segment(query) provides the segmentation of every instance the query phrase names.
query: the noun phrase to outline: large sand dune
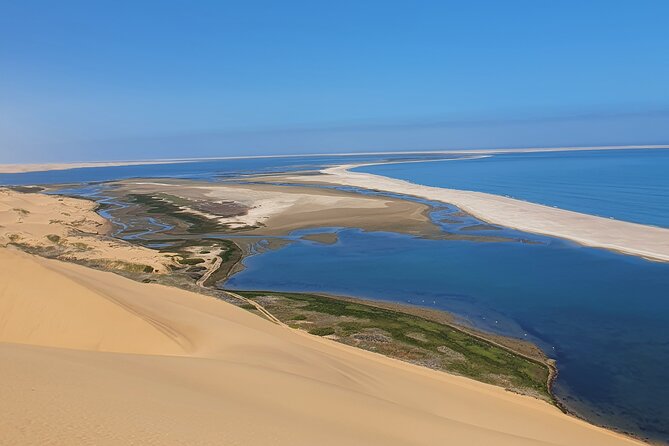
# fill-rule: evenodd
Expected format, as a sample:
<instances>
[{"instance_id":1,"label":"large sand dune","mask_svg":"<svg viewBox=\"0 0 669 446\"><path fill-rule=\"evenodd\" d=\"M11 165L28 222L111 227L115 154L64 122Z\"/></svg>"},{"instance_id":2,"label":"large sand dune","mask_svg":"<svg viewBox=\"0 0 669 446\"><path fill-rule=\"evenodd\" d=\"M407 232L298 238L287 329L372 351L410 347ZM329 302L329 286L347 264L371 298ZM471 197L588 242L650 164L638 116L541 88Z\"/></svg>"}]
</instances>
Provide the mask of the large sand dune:
<instances>
[{"instance_id":1,"label":"large sand dune","mask_svg":"<svg viewBox=\"0 0 669 446\"><path fill-rule=\"evenodd\" d=\"M0 437L4 444L55 444L314 445L432 445L436 444L509 445L630 445L639 443L565 415L546 403L483 384L414 366L279 326L236 307L208 297L158 285L137 283L116 275L0 248Z\"/></svg>"}]
</instances>

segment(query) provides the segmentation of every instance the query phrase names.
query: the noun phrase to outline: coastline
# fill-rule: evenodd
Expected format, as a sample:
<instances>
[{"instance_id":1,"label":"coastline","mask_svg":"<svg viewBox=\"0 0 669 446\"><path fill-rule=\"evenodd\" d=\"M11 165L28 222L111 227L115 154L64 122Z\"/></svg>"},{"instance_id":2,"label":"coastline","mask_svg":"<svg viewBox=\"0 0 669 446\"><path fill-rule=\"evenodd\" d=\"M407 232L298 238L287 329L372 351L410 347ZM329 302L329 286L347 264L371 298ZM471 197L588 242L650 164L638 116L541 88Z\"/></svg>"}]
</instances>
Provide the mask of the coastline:
<instances>
[{"instance_id":1,"label":"coastline","mask_svg":"<svg viewBox=\"0 0 669 446\"><path fill-rule=\"evenodd\" d=\"M625 150L640 149L668 149L669 145L626 145L622 146L600 146L525 148L473 149L463 149L420 151L405 151L351 152L296 154L235 156L217 157L178 158L170 159L102 161L63 163L10 163L0 164L0 174L10 174L84 168L129 166L138 165L171 164L194 162L248 159L288 158L313 157L391 155L489 155L507 153L531 153L571 151Z\"/></svg>"},{"instance_id":2,"label":"coastline","mask_svg":"<svg viewBox=\"0 0 669 446\"><path fill-rule=\"evenodd\" d=\"M611 250L652 260L669 262L669 229L610 219L547 206L487 193L426 186L378 175L352 171L349 169L377 163L342 165L323 169L320 176L303 177L286 175L286 180L298 182L313 182L347 186L413 196L425 199L452 204L483 221L522 231L567 239L586 246Z\"/></svg>"}]
</instances>

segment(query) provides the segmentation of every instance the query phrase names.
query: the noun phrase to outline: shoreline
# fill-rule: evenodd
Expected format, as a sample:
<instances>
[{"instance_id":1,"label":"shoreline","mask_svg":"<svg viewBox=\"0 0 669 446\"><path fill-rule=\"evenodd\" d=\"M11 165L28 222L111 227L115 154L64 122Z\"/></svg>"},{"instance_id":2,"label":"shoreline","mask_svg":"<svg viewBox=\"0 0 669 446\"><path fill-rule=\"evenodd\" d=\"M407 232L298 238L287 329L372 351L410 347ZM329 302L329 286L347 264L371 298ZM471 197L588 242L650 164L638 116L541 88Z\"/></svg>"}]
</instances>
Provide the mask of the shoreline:
<instances>
[{"instance_id":1,"label":"shoreline","mask_svg":"<svg viewBox=\"0 0 669 446\"><path fill-rule=\"evenodd\" d=\"M554 360L550 358L534 343L517 338L487 332L457 321L457 314L444 310L422 307L418 305L388 301L384 301L353 296L338 295L325 292L290 291L285 293L291 293L320 296L339 301L361 304L377 308L389 310L408 315L416 316L446 325L453 329L491 344L546 367L548 371L547 384L547 390L552 399L552 403L565 413L573 415L556 397L552 390L552 385L558 375L559 371ZM244 290L228 289L224 287L218 289L227 293L252 292L262 292L280 294L284 291L268 290ZM533 352L523 351L529 349ZM240 263L244 260L240 259Z\"/></svg>"},{"instance_id":2,"label":"shoreline","mask_svg":"<svg viewBox=\"0 0 669 446\"><path fill-rule=\"evenodd\" d=\"M352 171L350 169L379 163L344 164L343 165L322 169L321 175L314 177L305 177L286 175L286 179L298 182L318 182L400 194L451 204L485 222L521 231L566 239L585 246L605 249L657 261L669 262L669 229L610 219L538 204L487 193L443 188L416 184L407 181L379 175Z\"/></svg>"},{"instance_id":3,"label":"shoreline","mask_svg":"<svg viewBox=\"0 0 669 446\"><path fill-rule=\"evenodd\" d=\"M184 308L190 308L191 302L200 300L204 302L203 297L208 294L191 295L183 299L179 298L179 306L173 311L166 307L165 297L169 295L177 299L177 296L188 292L172 284L158 293L150 293L150 289L158 290L161 285L136 282L131 283L122 278L118 273L114 276L98 272L90 268L84 268L73 263L65 263L54 260L39 259L25 254L13 253L9 250L2 249L0 255L0 261L5 254L18 259L24 259L33 266L25 269L26 274L33 274L38 265L45 265L51 273L44 272L41 276L49 280L55 277L55 272L63 270L67 282L57 286L47 286L41 283L32 283L20 280L22 287L11 287L13 294L27 286L44 286L46 290L63 290L62 299L71 299L71 293L66 290L71 286L85 294L99 286L103 297L103 299L85 297L84 303L92 305L101 319L95 323L89 323L88 317L83 317L79 323L78 312L72 310L75 306L59 304L51 298L45 303L56 305L60 312L55 315L50 315L49 319L42 321L39 314L28 313L28 308L24 313L11 313L17 322L15 325L19 331L8 333L4 341L16 342L17 340L36 346L64 348L77 352L86 351L91 347L86 344L89 330L95 331L105 342L101 351L104 355L110 351L123 354L127 352L144 357L151 357L168 355L199 357L205 353L206 362L217 361L219 351L234 352L238 351L220 347L216 344L223 339L228 338L230 333L222 329L220 323L213 323L210 319L212 312L220 307L213 303L211 307L206 309L202 308L202 318L198 324L193 325L195 315L191 316L183 316ZM404 370L411 370L422 378L416 380L417 385L427 385L425 379L429 376L442 381L462 382L473 389L489 389L501 398L507 399L517 405L521 404L530 406L537 409L525 412L523 417L537 417L542 413L548 413L548 409L536 403L537 399L529 397L529 401L520 396L501 393L503 388L492 386L468 379L464 381L460 381L460 377L447 373L439 372L435 374L429 368L423 367L417 368L413 365L398 361L388 357L375 354L371 356L365 351L361 349L349 350L342 346L342 351L346 350L356 357L368 359L360 364L360 371L376 375L376 370L367 369L372 365L369 360L392 364ZM125 339L116 339L116 330L106 331L106 323L112 320L107 316L110 310L109 305L116 305L114 300L108 300L107 293L117 289L123 291L118 293L119 309L112 307L119 323L141 325L146 323L145 336L147 341L138 348L136 339L129 339L127 346ZM54 336L50 331L52 318L69 321L68 324L76 323L81 325L80 329L83 334L60 340L55 344ZM272 330L271 339L298 336L313 345L320 345L325 349L333 349L340 350L339 345L326 339L322 340L315 336L302 333L297 333L293 330L276 331ZM583 423L587 429L601 430L603 434L613 435L612 439L618 437L620 441L629 444L633 441L633 437L618 432L609 428L604 428L575 417L573 421L560 421L573 426ZM28 325L32 324L33 318L37 321L37 326L41 328L37 333L38 337L32 332L25 334L27 324L23 321L28 321ZM477 404L475 410L477 414L491 403L490 397L485 397L482 404ZM239 352L244 352L244 358L249 354L242 344L238 346L235 342L242 342L232 338L232 347L240 348ZM35 299L42 299L42 293L34 291L24 291ZM167 327L168 331L157 330L153 322L155 318L160 322L159 327ZM99 384L96 384L96 388L105 389L106 378L100 378ZM277 348L277 353L282 356L285 352L281 346L275 347L273 343L267 348ZM135 370L131 367L118 372L125 374L133 374ZM302 369L301 363L293 366L291 362L289 367L294 367L298 374ZM177 342L165 334L174 333L179 334ZM16 280L16 274L5 272L8 279ZM347 368L354 356L350 356L343 364ZM6 265L15 267L18 262L9 260ZM198 370L196 379L200 382L206 374L201 375ZM126 305L133 309L130 316L125 312ZM141 398L136 401L141 404L145 404L147 400ZM295 352L295 357L300 357L306 352ZM163 374L156 372L157 379L163 379ZM87 212L92 212L91 206L86 206ZM249 324L261 324L249 319ZM264 360L264 353L259 356L259 361ZM334 370L335 376L341 376L338 370ZM133 296L132 301L126 301L129 295ZM194 326L205 327L201 330L193 328ZM32 212L21 218L27 218L33 214ZM295 392L302 392L305 390L296 388ZM133 289L130 294L123 290ZM7 293L3 298L14 296ZM394 384L390 383L388 389L392 389ZM309 352L314 352L313 347L309 347ZM282 376L283 370L279 370L278 375ZM251 347L265 344L256 344L252 343ZM288 391L287 397L294 395ZM216 374L225 373L224 369ZM223 324L229 330L229 324ZM247 339L244 335L238 339ZM53 207L49 207L49 211L53 211ZM124 333L122 329L118 337ZM99 300L99 305L93 302ZM59 200L53 196L52 200ZM486 342L491 342L486 337ZM135 299L136 294L140 298ZM138 314L141 318L135 318ZM61 333L56 329L55 333ZM264 333L261 339L265 339ZM229 358L235 360L235 356ZM59 293L58 299L62 298ZM47 291L46 296L50 296ZM316 375L320 380L320 375ZM86 278L83 282L79 281ZM212 357L207 356L211 353ZM272 328L267 326L268 330Z\"/></svg>"},{"instance_id":4,"label":"shoreline","mask_svg":"<svg viewBox=\"0 0 669 446\"><path fill-rule=\"evenodd\" d=\"M8 163L0 164L0 174L10 174L64 170L83 168L130 166L140 165L173 164L207 161L233 160L240 159L298 158L303 157L356 156L385 155L487 155L507 153L531 153L571 151L627 150L669 149L669 145L630 145L610 146L575 146L571 147L519 148L477 149L430 150L418 151L381 151L293 154L214 157L181 158L165 159L105 161L75 162L69 163Z\"/></svg>"},{"instance_id":5,"label":"shoreline","mask_svg":"<svg viewBox=\"0 0 669 446\"><path fill-rule=\"evenodd\" d=\"M636 433L618 429L613 426L597 423L590 420L569 409L563 402L559 400L553 391L553 385L559 374L559 369L554 360L546 356L543 351L529 341L517 340L521 343L526 343L537 348L543 357L535 357L499 341L499 338L514 342L515 338L489 333L455 322L457 315L444 310L425 308L415 305L396 302L389 302L350 296L344 296L321 292L254 290L243 290L219 288L219 290L235 298L253 305L261 317L290 330L305 331L290 326L266 309L263 305L242 296L238 293L266 293L270 295L293 294L322 297L333 300L373 307L397 312L404 315L415 316L443 324L455 330L478 339L543 366L547 369L546 389L550 400L543 399L535 395L526 394L513 389L494 384L485 383L502 389L509 393L531 398L550 404L567 416L616 435L650 445L656 444ZM358 347L355 348L403 362L408 361ZM437 371L453 376L464 376L453 372L442 370ZM423 368L432 369L424 365L418 365Z\"/></svg>"}]
</instances>

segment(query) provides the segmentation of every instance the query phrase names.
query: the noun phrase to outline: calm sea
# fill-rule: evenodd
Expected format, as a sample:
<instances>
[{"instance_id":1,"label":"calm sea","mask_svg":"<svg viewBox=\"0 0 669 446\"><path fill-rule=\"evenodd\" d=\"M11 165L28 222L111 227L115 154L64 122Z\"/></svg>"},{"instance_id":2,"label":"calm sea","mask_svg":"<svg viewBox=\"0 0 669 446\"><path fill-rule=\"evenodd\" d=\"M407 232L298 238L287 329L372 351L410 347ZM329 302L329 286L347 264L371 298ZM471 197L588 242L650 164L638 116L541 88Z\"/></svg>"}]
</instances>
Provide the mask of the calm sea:
<instances>
[{"instance_id":1,"label":"calm sea","mask_svg":"<svg viewBox=\"0 0 669 446\"><path fill-rule=\"evenodd\" d=\"M331 156L226 159L185 162L168 164L153 164L105 167L96 167L11 174L0 173L0 185L34 185L113 181L134 178L182 178L206 180L213 180L253 174L267 174L314 169L335 164L374 162L386 160L394 161L408 158L402 155L357 155L353 156ZM435 155L411 156L411 158L435 159Z\"/></svg>"},{"instance_id":2,"label":"calm sea","mask_svg":"<svg viewBox=\"0 0 669 446\"><path fill-rule=\"evenodd\" d=\"M456 161L366 166L356 170L397 178L424 185L485 192L512 197L537 203L590 214L649 225L669 227L669 149L646 150L594 151L513 154L500 154L485 158Z\"/></svg>"}]
</instances>

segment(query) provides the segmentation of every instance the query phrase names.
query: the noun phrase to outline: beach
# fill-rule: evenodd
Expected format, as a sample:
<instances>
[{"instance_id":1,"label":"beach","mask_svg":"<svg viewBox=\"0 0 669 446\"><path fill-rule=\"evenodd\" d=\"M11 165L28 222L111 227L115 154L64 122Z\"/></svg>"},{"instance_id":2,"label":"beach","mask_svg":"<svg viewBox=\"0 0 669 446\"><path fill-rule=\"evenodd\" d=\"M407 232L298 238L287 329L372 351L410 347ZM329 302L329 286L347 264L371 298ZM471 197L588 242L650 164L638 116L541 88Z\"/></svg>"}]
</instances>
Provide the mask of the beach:
<instances>
[{"instance_id":1,"label":"beach","mask_svg":"<svg viewBox=\"0 0 669 446\"><path fill-rule=\"evenodd\" d=\"M4 439L14 444L140 443L145 444L379 444L432 444L436 442L512 445L629 445L641 443L565 415L547 403L484 384L411 365L273 324L234 306L206 296L159 285L138 283L117 275L0 248L0 275L2 279L0 339L3 402L0 423Z\"/></svg>"},{"instance_id":2,"label":"beach","mask_svg":"<svg viewBox=\"0 0 669 446\"><path fill-rule=\"evenodd\" d=\"M545 206L502 196L478 192L448 189L419 185L405 181L372 174L351 171L351 169L362 165L344 165L323 169L320 176L303 177L297 176L288 176L283 180L299 182L313 182L357 187L372 190L402 194L452 204L481 220L526 232L535 233L567 239L583 245L611 250L660 261L669 261L669 229L626 222Z\"/></svg>"}]
</instances>

